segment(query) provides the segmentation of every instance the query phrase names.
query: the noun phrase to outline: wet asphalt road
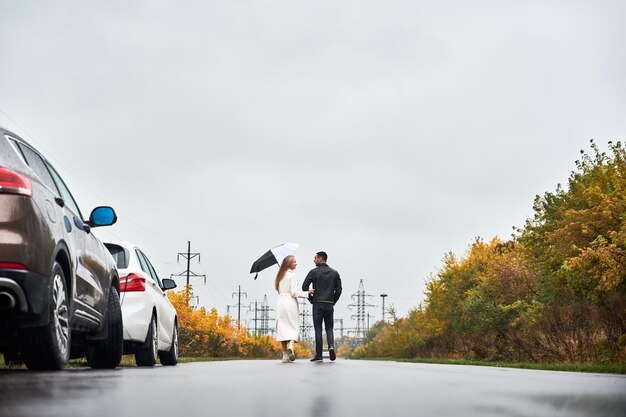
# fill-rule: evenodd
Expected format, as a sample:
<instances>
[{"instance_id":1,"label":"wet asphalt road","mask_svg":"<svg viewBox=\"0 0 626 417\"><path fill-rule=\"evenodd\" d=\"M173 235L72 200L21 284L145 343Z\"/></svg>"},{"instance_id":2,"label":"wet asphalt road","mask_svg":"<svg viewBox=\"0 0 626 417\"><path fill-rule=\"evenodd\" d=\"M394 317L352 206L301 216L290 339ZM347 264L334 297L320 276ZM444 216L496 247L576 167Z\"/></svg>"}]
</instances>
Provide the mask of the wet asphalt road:
<instances>
[{"instance_id":1,"label":"wet asphalt road","mask_svg":"<svg viewBox=\"0 0 626 417\"><path fill-rule=\"evenodd\" d=\"M0 416L22 417L69 416L93 417L168 416L256 416L260 417L307 416L411 417L472 416L595 416L626 416L626 376L538 371L465 366L338 360L334 363L311 364L305 359L291 364L283 364L277 361L235 361L180 364L176 367L124 368L108 371L76 369L53 373L31 372L23 370L0 370Z\"/></svg>"}]
</instances>

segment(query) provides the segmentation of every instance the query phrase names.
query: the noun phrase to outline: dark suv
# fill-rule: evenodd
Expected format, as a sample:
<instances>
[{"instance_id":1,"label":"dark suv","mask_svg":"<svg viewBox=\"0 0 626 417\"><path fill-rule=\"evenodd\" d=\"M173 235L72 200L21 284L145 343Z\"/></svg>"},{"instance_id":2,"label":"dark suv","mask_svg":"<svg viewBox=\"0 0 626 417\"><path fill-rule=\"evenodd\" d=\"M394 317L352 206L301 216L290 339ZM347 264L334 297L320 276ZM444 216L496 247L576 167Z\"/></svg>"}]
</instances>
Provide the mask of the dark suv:
<instances>
[{"instance_id":1,"label":"dark suv","mask_svg":"<svg viewBox=\"0 0 626 417\"><path fill-rule=\"evenodd\" d=\"M0 127L0 350L7 364L24 362L29 369L51 370L64 368L69 358L86 356L90 366L98 368L113 368L120 364L123 346L123 331L119 295L119 281L115 264L107 249L90 231L94 227L112 225L118 218L111 207L98 207L93 210L88 220L84 220L75 200L56 170L28 143L14 134Z\"/></svg>"}]
</instances>

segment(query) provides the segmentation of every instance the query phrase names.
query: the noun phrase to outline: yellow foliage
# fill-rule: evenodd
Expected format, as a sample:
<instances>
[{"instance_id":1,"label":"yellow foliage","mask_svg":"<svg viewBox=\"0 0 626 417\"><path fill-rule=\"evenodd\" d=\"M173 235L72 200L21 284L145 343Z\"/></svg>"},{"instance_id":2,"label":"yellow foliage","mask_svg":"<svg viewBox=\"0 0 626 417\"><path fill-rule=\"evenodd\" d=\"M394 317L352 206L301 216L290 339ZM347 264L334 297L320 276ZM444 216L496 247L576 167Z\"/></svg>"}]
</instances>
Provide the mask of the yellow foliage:
<instances>
[{"instance_id":1,"label":"yellow foliage","mask_svg":"<svg viewBox=\"0 0 626 417\"><path fill-rule=\"evenodd\" d=\"M231 321L228 315L220 316L214 307L207 311L205 308L192 309L189 304L193 289L190 286L178 292L168 291L168 298L178 313L179 339L180 356L200 357L204 356L217 357L270 358L280 357L282 350L280 344L268 336L255 336L248 333L247 329L243 325L239 330ZM302 357L310 355L310 346L299 344L296 348L296 355Z\"/></svg>"}]
</instances>

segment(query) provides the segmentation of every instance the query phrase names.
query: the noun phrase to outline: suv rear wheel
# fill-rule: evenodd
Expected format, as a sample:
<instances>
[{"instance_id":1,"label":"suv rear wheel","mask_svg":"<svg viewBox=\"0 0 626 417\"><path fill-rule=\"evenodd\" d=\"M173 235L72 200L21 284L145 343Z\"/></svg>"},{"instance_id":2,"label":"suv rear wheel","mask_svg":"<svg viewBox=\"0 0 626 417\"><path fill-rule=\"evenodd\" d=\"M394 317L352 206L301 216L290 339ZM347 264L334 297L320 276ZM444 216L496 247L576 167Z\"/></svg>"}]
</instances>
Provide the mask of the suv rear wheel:
<instances>
[{"instance_id":1,"label":"suv rear wheel","mask_svg":"<svg viewBox=\"0 0 626 417\"><path fill-rule=\"evenodd\" d=\"M7 351L9 352L4 352L3 357L4 355L4 362L7 367L18 366L22 364L23 362L22 356L20 352L16 351Z\"/></svg>"},{"instance_id":2,"label":"suv rear wheel","mask_svg":"<svg viewBox=\"0 0 626 417\"><path fill-rule=\"evenodd\" d=\"M52 286L49 296L49 322L46 326L26 329L23 332L23 359L29 369L34 370L56 370L61 369L66 365L69 358L71 332L69 324L69 312L68 293L64 274L60 265L55 261L52 268Z\"/></svg>"},{"instance_id":3,"label":"suv rear wheel","mask_svg":"<svg viewBox=\"0 0 626 417\"><path fill-rule=\"evenodd\" d=\"M123 351L123 334L122 315L118 293L115 287L110 287L106 317L106 323L108 335L106 339L96 341L88 349L87 361L90 367L95 368L116 368L120 363Z\"/></svg>"}]
</instances>

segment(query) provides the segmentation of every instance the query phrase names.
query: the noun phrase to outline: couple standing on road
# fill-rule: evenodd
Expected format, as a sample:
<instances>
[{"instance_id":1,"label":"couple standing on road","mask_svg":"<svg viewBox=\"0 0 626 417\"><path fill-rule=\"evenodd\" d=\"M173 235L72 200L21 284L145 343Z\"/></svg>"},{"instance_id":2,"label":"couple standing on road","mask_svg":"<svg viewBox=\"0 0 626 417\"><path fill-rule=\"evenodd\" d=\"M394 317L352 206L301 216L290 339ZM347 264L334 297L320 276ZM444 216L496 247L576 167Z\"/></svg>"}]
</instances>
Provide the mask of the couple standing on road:
<instances>
[{"instance_id":1,"label":"couple standing on road","mask_svg":"<svg viewBox=\"0 0 626 417\"><path fill-rule=\"evenodd\" d=\"M299 337L300 327L298 298L308 298L313 306L313 319L315 334L316 350L311 362L322 362L322 324L326 331L329 354L331 362L336 359L336 353L334 349L333 320L334 306L340 296L342 291L340 275L337 271L327 265L327 254L322 251L315 253L314 262L316 267L309 272L300 288L295 271L297 264L295 257L291 255L284 258L275 280L275 288L279 295L276 310L276 340L281 341L283 353L282 362L286 363L295 361L294 344Z\"/></svg>"}]
</instances>

